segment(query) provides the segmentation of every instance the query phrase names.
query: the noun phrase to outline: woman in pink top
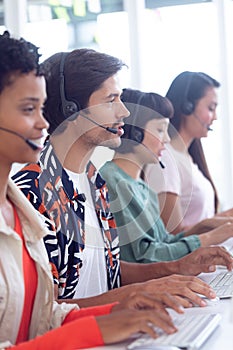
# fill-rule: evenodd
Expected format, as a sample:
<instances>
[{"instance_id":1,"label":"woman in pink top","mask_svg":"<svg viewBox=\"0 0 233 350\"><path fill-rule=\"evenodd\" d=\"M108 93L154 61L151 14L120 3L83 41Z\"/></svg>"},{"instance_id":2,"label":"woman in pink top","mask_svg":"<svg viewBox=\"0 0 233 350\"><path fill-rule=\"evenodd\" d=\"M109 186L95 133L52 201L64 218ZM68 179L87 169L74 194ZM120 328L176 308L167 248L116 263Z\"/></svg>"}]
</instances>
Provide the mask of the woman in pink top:
<instances>
[{"instance_id":1,"label":"woman in pink top","mask_svg":"<svg viewBox=\"0 0 233 350\"><path fill-rule=\"evenodd\" d=\"M217 118L218 93L217 93L220 83L208 75L202 72L193 72L185 71L176 76L172 82L167 92L166 96L172 103L174 110L174 117L170 120L169 133L171 141L162 155L163 161L166 166L162 170L158 167L149 165L145 172L145 179L153 190L157 192L160 204L161 216L168 231L175 234L184 230L190 234L196 234L209 231L223 224L233 222L233 208L220 213L218 194L208 167L202 145L201 139L208 137L208 133L212 130L212 124Z\"/></svg>"}]
</instances>

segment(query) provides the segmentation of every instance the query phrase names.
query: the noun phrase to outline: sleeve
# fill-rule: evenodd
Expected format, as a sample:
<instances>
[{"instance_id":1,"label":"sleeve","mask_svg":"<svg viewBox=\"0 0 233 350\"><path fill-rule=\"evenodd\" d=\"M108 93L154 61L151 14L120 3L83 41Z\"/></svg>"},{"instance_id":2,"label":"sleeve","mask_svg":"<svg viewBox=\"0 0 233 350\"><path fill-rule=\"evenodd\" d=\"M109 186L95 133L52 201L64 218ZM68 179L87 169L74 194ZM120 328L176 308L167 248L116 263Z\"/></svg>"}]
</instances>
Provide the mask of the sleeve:
<instances>
[{"instance_id":1,"label":"sleeve","mask_svg":"<svg viewBox=\"0 0 233 350\"><path fill-rule=\"evenodd\" d=\"M72 310L66 317L63 323L64 324L73 321L78 318L89 316L99 316L107 314L109 314L114 306L118 304L118 302L115 302L115 303L103 305L92 307L84 308L77 310Z\"/></svg>"},{"instance_id":2,"label":"sleeve","mask_svg":"<svg viewBox=\"0 0 233 350\"><path fill-rule=\"evenodd\" d=\"M69 313L65 319L61 327L59 327L45 334L27 342L24 342L11 348L13 350L42 350L61 349L63 350L80 349L99 346L104 344L102 336L95 318L97 316L106 315L110 313L113 306L118 303L107 304L107 305L85 308L78 310L74 310Z\"/></svg>"},{"instance_id":3,"label":"sleeve","mask_svg":"<svg viewBox=\"0 0 233 350\"><path fill-rule=\"evenodd\" d=\"M181 183L178 165L177 161L174 156L172 151L168 151L171 149L167 147L167 149L163 151L162 159L164 166L166 167L162 169L158 164L150 164L146 166L145 171L145 181L147 182L151 189L155 191L156 193L169 192L176 194L179 196L181 195Z\"/></svg>"},{"instance_id":4,"label":"sleeve","mask_svg":"<svg viewBox=\"0 0 233 350\"><path fill-rule=\"evenodd\" d=\"M111 179L108 183L111 209L116 220L120 239L121 253L121 259L130 262L146 263L175 260L180 258L201 246L200 241L197 235L185 237L183 232L177 235L168 234L160 217L157 195L152 191L148 189L146 194L146 188L135 187L123 178L116 177L116 173L111 175Z\"/></svg>"},{"instance_id":5,"label":"sleeve","mask_svg":"<svg viewBox=\"0 0 233 350\"><path fill-rule=\"evenodd\" d=\"M79 349L84 349L99 346L104 344L102 336L96 320L94 316L87 316L68 323L45 334L27 342L20 343L20 344L12 347L9 349L16 350L43 350L60 349L64 350Z\"/></svg>"}]
</instances>

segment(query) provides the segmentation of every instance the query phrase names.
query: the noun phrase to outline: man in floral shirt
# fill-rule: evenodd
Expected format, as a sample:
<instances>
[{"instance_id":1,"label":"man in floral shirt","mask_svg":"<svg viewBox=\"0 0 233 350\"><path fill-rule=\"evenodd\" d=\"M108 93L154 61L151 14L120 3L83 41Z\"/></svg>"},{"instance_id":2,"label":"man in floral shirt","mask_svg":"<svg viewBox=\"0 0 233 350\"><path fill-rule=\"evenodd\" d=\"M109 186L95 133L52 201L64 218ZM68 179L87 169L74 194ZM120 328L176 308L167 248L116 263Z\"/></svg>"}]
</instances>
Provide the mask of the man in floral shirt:
<instances>
[{"instance_id":1,"label":"man in floral shirt","mask_svg":"<svg viewBox=\"0 0 233 350\"><path fill-rule=\"evenodd\" d=\"M150 293L169 293L186 297L182 299L182 306L190 306L189 300L202 306L204 302L196 293L202 294L208 297L215 296L210 287L196 277L170 275L174 273L195 275L203 271L213 270L213 264L223 264L232 267L232 259L223 249L216 247L199 250L177 261L148 264L140 264L120 262L120 254L119 241L114 219L109 209L108 194L104 181L96 172L90 161L91 156L98 145L114 148L119 147L123 130L123 119L130 114L120 99L122 91L120 87L118 73L124 64L117 58L88 49L80 49L67 53L57 53L46 60L43 65L48 72L46 79L47 87L47 98L44 108L44 116L50 124L49 132L50 136L41 155L39 163L27 165L13 177L15 181L30 201L42 216L50 232L44 239L52 269L55 286L55 294L58 299L64 299L68 302L78 302L80 307L107 303L125 298L131 291L143 290ZM147 281L143 284L138 282Z\"/></svg>"}]
</instances>

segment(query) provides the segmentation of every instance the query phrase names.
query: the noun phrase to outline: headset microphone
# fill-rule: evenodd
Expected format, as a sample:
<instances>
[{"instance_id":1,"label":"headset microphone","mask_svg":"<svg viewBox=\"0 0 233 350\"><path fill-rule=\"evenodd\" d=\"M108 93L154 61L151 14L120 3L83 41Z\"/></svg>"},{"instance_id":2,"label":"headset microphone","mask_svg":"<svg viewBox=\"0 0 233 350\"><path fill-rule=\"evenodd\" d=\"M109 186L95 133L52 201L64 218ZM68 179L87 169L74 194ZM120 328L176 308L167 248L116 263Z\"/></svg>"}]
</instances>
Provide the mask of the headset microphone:
<instances>
[{"instance_id":1,"label":"headset microphone","mask_svg":"<svg viewBox=\"0 0 233 350\"><path fill-rule=\"evenodd\" d=\"M209 131L213 131L213 130L209 125L204 123L197 115L193 113L194 117L199 121L199 123Z\"/></svg>"},{"instance_id":2,"label":"headset microphone","mask_svg":"<svg viewBox=\"0 0 233 350\"><path fill-rule=\"evenodd\" d=\"M84 114L80 113L79 114L79 115L85 118L93 123L98 126L104 129L109 132L114 134L118 134L118 129L116 128L106 127L98 123L89 117Z\"/></svg>"},{"instance_id":3,"label":"headset microphone","mask_svg":"<svg viewBox=\"0 0 233 350\"><path fill-rule=\"evenodd\" d=\"M6 132L10 133L19 137L27 143L29 147L31 147L32 150L37 150L41 148L30 140L26 138L20 134L16 132L6 128L0 127L0 130L2 130Z\"/></svg>"},{"instance_id":4,"label":"headset microphone","mask_svg":"<svg viewBox=\"0 0 233 350\"><path fill-rule=\"evenodd\" d=\"M145 147L148 152L152 154L153 157L157 160L160 165L160 166L163 170L165 167L165 166L157 155L158 154L156 154L149 149L144 143L141 143L141 145Z\"/></svg>"}]
</instances>

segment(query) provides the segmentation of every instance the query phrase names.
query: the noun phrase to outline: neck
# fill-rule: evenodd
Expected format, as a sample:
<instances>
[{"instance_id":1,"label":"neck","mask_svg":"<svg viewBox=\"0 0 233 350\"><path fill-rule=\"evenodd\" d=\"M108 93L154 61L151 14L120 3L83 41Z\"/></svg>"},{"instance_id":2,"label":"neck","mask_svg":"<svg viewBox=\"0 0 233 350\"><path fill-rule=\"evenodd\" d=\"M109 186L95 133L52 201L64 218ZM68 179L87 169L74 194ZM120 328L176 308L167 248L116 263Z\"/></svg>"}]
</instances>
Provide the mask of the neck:
<instances>
[{"instance_id":1,"label":"neck","mask_svg":"<svg viewBox=\"0 0 233 350\"><path fill-rule=\"evenodd\" d=\"M184 129L181 128L179 132L179 134L171 139L171 145L177 150L184 153L188 152L188 149L191 144L193 140L193 137L187 133Z\"/></svg>"},{"instance_id":2,"label":"neck","mask_svg":"<svg viewBox=\"0 0 233 350\"><path fill-rule=\"evenodd\" d=\"M135 155L131 153L129 154L124 154L118 153L116 152L113 159L113 162L118 166L126 173L134 179L137 180L141 177L140 176L142 169L143 165L139 163L136 157L133 156Z\"/></svg>"},{"instance_id":3,"label":"neck","mask_svg":"<svg viewBox=\"0 0 233 350\"><path fill-rule=\"evenodd\" d=\"M51 142L54 148L56 155L61 163L63 168L65 168L73 172L78 173L83 173L86 169L86 167L94 150L94 147L91 147L84 141L85 135L81 137L77 140L72 140L68 137L64 137L64 134L51 137Z\"/></svg>"}]
</instances>

